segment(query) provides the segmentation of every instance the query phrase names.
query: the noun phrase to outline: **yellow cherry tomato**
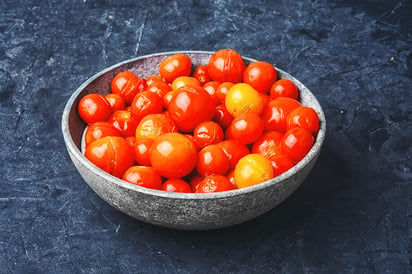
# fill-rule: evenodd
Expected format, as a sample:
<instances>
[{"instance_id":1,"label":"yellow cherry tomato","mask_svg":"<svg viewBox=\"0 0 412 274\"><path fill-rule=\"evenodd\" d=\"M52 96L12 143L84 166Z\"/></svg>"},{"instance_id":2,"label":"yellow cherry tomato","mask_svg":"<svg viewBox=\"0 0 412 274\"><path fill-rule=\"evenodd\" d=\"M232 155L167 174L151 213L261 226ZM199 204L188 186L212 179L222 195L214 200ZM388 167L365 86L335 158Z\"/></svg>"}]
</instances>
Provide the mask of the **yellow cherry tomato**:
<instances>
[{"instance_id":1,"label":"yellow cherry tomato","mask_svg":"<svg viewBox=\"0 0 412 274\"><path fill-rule=\"evenodd\" d=\"M273 178L274 174L273 168L269 159L260 154L248 154L240 159L235 168L234 173L235 183L238 188L242 188L258 184Z\"/></svg>"},{"instance_id":2,"label":"yellow cherry tomato","mask_svg":"<svg viewBox=\"0 0 412 274\"><path fill-rule=\"evenodd\" d=\"M175 91L179 89L180 87L190 85L201 86L200 82L195 78L194 77L186 76L181 76L174 79L174 80L171 85L173 91Z\"/></svg>"},{"instance_id":3,"label":"yellow cherry tomato","mask_svg":"<svg viewBox=\"0 0 412 274\"><path fill-rule=\"evenodd\" d=\"M225 105L228 111L232 116L236 117L244 113L248 112L252 112L260 115L262 111L264 106L264 102L263 98L260 93L248 84L243 83L239 83L232 86L228 91L225 98Z\"/></svg>"}]
</instances>

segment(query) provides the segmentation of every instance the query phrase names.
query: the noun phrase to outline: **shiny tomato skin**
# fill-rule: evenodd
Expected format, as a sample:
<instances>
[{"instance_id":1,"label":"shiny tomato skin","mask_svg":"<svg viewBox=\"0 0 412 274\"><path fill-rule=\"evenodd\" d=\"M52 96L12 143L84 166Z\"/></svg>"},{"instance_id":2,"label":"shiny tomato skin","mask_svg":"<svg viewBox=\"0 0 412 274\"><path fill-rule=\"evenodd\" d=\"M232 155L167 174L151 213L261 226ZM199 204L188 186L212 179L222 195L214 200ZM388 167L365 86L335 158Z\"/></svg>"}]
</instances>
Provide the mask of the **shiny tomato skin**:
<instances>
[{"instance_id":1,"label":"shiny tomato skin","mask_svg":"<svg viewBox=\"0 0 412 274\"><path fill-rule=\"evenodd\" d=\"M151 165L150 158L150 152L154 139L146 138L138 138L140 139L136 139L136 141L134 145L135 158L136 162L140 165L146 166L150 166Z\"/></svg>"},{"instance_id":2,"label":"shiny tomato skin","mask_svg":"<svg viewBox=\"0 0 412 274\"><path fill-rule=\"evenodd\" d=\"M218 86L219 88L220 82L214 81L209 81L209 82L202 86L209 94L211 96L211 100L213 101L215 105L217 105L219 104L219 100L216 93Z\"/></svg>"},{"instance_id":3,"label":"shiny tomato skin","mask_svg":"<svg viewBox=\"0 0 412 274\"><path fill-rule=\"evenodd\" d=\"M168 92L172 91L172 89L170 85L164 82L158 81L156 81L149 85L148 85L146 89L144 90L157 94L160 98L164 99L163 98Z\"/></svg>"},{"instance_id":4,"label":"shiny tomato skin","mask_svg":"<svg viewBox=\"0 0 412 274\"><path fill-rule=\"evenodd\" d=\"M211 99L210 95L201 87L195 86L185 86L176 91L175 91L169 105L168 109L170 116L174 121L178 127L180 131L187 132L192 132L195 127L200 123L204 121L212 120L215 114L215 106Z\"/></svg>"},{"instance_id":5,"label":"shiny tomato skin","mask_svg":"<svg viewBox=\"0 0 412 274\"><path fill-rule=\"evenodd\" d=\"M232 123L227 129L225 135L226 139L230 139L239 141L241 143L246 145L251 144L260 138L264 130L264 125L263 121L260 116L252 112L247 112L233 119Z\"/></svg>"},{"instance_id":6,"label":"shiny tomato skin","mask_svg":"<svg viewBox=\"0 0 412 274\"><path fill-rule=\"evenodd\" d=\"M206 65L199 65L195 70L192 75L194 77L199 81L202 86L208 82L212 80L211 79L208 72L208 66Z\"/></svg>"},{"instance_id":7,"label":"shiny tomato skin","mask_svg":"<svg viewBox=\"0 0 412 274\"><path fill-rule=\"evenodd\" d=\"M112 124L120 133L122 137L134 136L139 122L135 116L131 111L125 110L119 110L114 112L108 120L108 122Z\"/></svg>"},{"instance_id":8,"label":"shiny tomato skin","mask_svg":"<svg viewBox=\"0 0 412 274\"><path fill-rule=\"evenodd\" d=\"M215 144L223 140L224 138L224 134L223 130L220 125L215 122L211 121L206 121L201 123L197 126L196 127L193 132L193 140L202 148L206 146L211 144Z\"/></svg>"},{"instance_id":9,"label":"shiny tomato skin","mask_svg":"<svg viewBox=\"0 0 412 274\"><path fill-rule=\"evenodd\" d=\"M237 188L242 188L258 184L273 178L274 176L273 168L269 159L260 154L248 154L240 159L234 170L235 181Z\"/></svg>"},{"instance_id":10,"label":"shiny tomato skin","mask_svg":"<svg viewBox=\"0 0 412 274\"><path fill-rule=\"evenodd\" d=\"M201 86L200 82L195 78L190 76L180 76L173 80L172 84L171 85L172 90L175 91L184 86Z\"/></svg>"},{"instance_id":11,"label":"shiny tomato skin","mask_svg":"<svg viewBox=\"0 0 412 274\"><path fill-rule=\"evenodd\" d=\"M102 122L96 122L87 127L84 138L86 147L93 142L98 139L100 139L107 136L120 136L120 132L110 123L105 121L100 121Z\"/></svg>"},{"instance_id":12,"label":"shiny tomato skin","mask_svg":"<svg viewBox=\"0 0 412 274\"><path fill-rule=\"evenodd\" d=\"M124 110L125 108L125 103L124 99L120 95L111 93L110 93L106 95L105 96L106 100L108 101L112 108L112 112L119 110Z\"/></svg>"},{"instance_id":13,"label":"shiny tomato skin","mask_svg":"<svg viewBox=\"0 0 412 274\"><path fill-rule=\"evenodd\" d=\"M270 131L263 133L263 134L257 141L253 143L251 151L253 153L258 153L270 159L273 156L281 153L280 146L281 141L284 135L284 133L276 131Z\"/></svg>"},{"instance_id":14,"label":"shiny tomato skin","mask_svg":"<svg viewBox=\"0 0 412 274\"><path fill-rule=\"evenodd\" d=\"M168 83L172 83L175 78L182 76L190 76L192 64L190 59L187 55L182 53L178 53L168 57L161 62L159 68L160 75L165 78L165 79Z\"/></svg>"},{"instance_id":15,"label":"shiny tomato skin","mask_svg":"<svg viewBox=\"0 0 412 274\"><path fill-rule=\"evenodd\" d=\"M126 170L122 177L122 181L123 180L136 185L147 188L160 190L162 187L162 181L161 177L156 170L155 171L152 167L146 166L132 166Z\"/></svg>"},{"instance_id":16,"label":"shiny tomato skin","mask_svg":"<svg viewBox=\"0 0 412 274\"><path fill-rule=\"evenodd\" d=\"M162 190L165 191L171 192L186 193L192 193L191 185L182 179L168 179L163 183Z\"/></svg>"},{"instance_id":17,"label":"shiny tomato skin","mask_svg":"<svg viewBox=\"0 0 412 274\"><path fill-rule=\"evenodd\" d=\"M144 117L139 123L136 129L135 133L136 139L146 138L155 139L156 137L166 133L173 132L177 132L178 128L172 119L167 115L163 113L157 114L150 114Z\"/></svg>"},{"instance_id":18,"label":"shiny tomato skin","mask_svg":"<svg viewBox=\"0 0 412 274\"><path fill-rule=\"evenodd\" d=\"M302 105L296 100L291 98L285 97L279 97L269 102L264 109L262 114L262 118L264 122L265 127L265 131L275 131L286 132L287 126L286 120L289 113L293 111L293 110Z\"/></svg>"},{"instance_id":19,"label":"shiny tomato skin","mask_svg":"<svg viewBox=\"0 0 412 274\"><path fill-rule=\"evenodd\" d=\"M273 65L263 61L257 61L249 64L246 68L243 75L243 82L250 85L260 93L268 93L272 85L277 79L277 72Z\"/></svg>"},{"instance_id":20,"label":"shiny tomato skin","mask_svg":"<svg viewBox=\"0 0 412 274\"><path fill-rule=\"evenodd\" d=\"M222 49L217 51L213 54L209 60L208 67L208 72L212 80L222 82L229 82L238 83L242 82L243 78L243 74L245 70L246 66L242 58L239 53L232 49Z\"/></svg>"},{"instance_id":21,"label":"shiny tomato skin","mask_svg":"<svg viewBox=\"0 0 412 274\"><path fill-rule=\"evenodd\" d=\"M152 75L148 77L147 77L145 82L147 87L151 85L156 82L158 82L167 83L166 79L163 77L159 75Z\"/></svg>"},{"instance_id":22,"label":"shiny tomato skin","mask_svg":"<svg viewBox=\"0 0 412 274\"><path fill-rule=\"evenodd\" d=\"M221 103L224 103L226 95L229 90L234 84L235 83L229 82L224 82L220 84L216 91L216 95Z\"/></svg>"},{"instance_id":23,"label":"shiny tomato skin","mask_svg":"<svg viewBox=\"0 0 412 274\"><path fill-rule=\"evenodd\" d=\"M216 174L225 175L229 170L230 164L228 159L225 153L218 145L213 144L205 147L201 149L197 156L197 164L196 169L200 176L204 177L208 175Z\"/></svg>"},{"instance_id":24,"label":"shiny tomato skin","mask_svg":"<svg viewBox=\"0 0 412 274\"><path fill-rule=\"evenodd\" d=\"M197 160L197 153L191 141L181 133L166 133L155 138L150 153L150 160L153 168L157 170L161 176L171 179L172 178L181 178L191 173L191 171L195 168Z\"/></svg>"},{"instance_id":25,"label":"shiny tomato skin","mask_svg":"<svg viewBox=\"0 0 412 274\"><path fill-rule=\"evenodd\" d=\"M287 171L293 167L294 165L293 161L286 155L284 154L280 154L273 156L269 159L273 168L274 174L275 177Z\"/></svg>"},{"instance_id":26,"label":"shiny tomato skin","mask_svg":"<svg viewBox=\"0 0 412 274\"><path fill-rule=\"evenodd\" d=\"M196 193L209 193L220 192L227 191L235 189L234 188L233 184L230 182L228 178L222 175L210 175L206 177L197 185L196 189Z\"/></svg>"},{"instance_id":27,"label":"shiny tomato skin","mask_svg":"<svg viewBox=\"0 0 412 274\"><path fill-rule=\"evenodd\" d=\"M191 188L192 192L195 193L198 185L204 178L201 176L196 172L193 176L190 177L190 181L189 181Z\"/></svg>"},{"instance_id":28,"label":"shiny tomato skin","mask_svg":"<svg viewBox=\"0 0 412 274\"><path fill-rule=\"evenodd\" d=\"M78 105L78 111L79 115L82 119L82 120L88 124L90 124L101 121L105 121L111 116L112 110L110 103L106 100L104 96L96 93L91 93L84 96L80 101Z\"/></svg>"},{"instance_id":29,"label":"shiny tomato skin","mask_svg":"<svg viewBox=\"0 0 412 274\"><path fill-rule=\"evenodd\" d=\"M126 169L133 165L135 160L133 152L131 147L128 143L125 138L116 136L107 136L102 138L95 141L88 146L85 151L85 157L88 159L98 167L110 174L119 178L122 176Z\"/></svg>"},{"instance_id":30,"label":"shiny tomato skin","mask_svg":"<svg viewBox=\"0 0 412 274\"><path fill-rule=\"evenodd\" d=\"M163 100L163 104L166 109L169 109L170 104L175 93L174 91L169 91L171 92L168 92L164 95Z\"/></svg>"},{"instance_id":31,"label":"shiny tomato skin","mask_svg":"<svg viewBox=\"0 0 412 274\"><path fill-rule=\"evenodd\" d=\"M163 100L155 93L147 91L142 91L135 96L131 104L132 112L138 121L140 122L141 119L150 114L157 114L162 112L163 108Z\"/></svg>"},{"instance_id":32,"label":"shiny tomato skin","mask_svg":"<svg viewBox=\"0 0 412 274\"><path fill-rule=\"evenodd\" d=\"M252 112L260 115L264 107L264 102L262 97L260 93L248 84L243 83L239 83L232 86L227 93L225 99L225 105L230 114L235 117L247 112Z\"/></svg>"},{"instance_id":33,"label":"shiny tomato skin","mask_svg":"<svg viewBox=\"0 0 412 274\"><path fill-rule=\"evenodd\" d=\"M280 97L288 97L297 100L299 95L297 86L291 80L287 79L282 79L275 81L272 85L269 94L272 100L277 98Z\"/></svg>"},{"instance_id":34,"label":"shiny tomato skin","mask_svg":"<svg viewBox=\"0 0 412 274\"><path fill-rule=\"evenodd\" d=\"M111 85L111 90L113 94L118 94L124 98L126 104L130 104L136 94L145 89L145 80L140 78L133 73L129 71L125 71L117 74L115 76L112 80Z\"/></svg>"},{"instance_id":35,"label":"shiny tomato skin","mask_svg":"<svg viewBox=\"0 0 412 274\"><path fill-rule=\"evenodd\" d=\"M314 143L314 138L312 134L309 130L302 128L296 127L298 128L293 128L287 131L281 141L280 147L283 154L287 155L295 164L302 160L310 150Z\"/></svg>"},{"instance_id":36,"label":"shiny tomato skin","mask_svg":"<svg viewBox=\"0 0 412 274\"><path fill-rule=\"evenodd\" d=\"M224 104L218 104L220 105L216 106L216 111L213 121L217 122L222 128L223 129L227 129L230 125L234 118L227 110Z\"/></svg>"},{"instance_id":37,"label":"shiny tomato skin","mask_svg":"<svg viewBox=\"0 0 412 274\"><path fill-rule=\"evenodd\" d=\"M229 168L230 170L234 170L236 165L241 158L249 154L250 152L247 146L237 141L233 140L224 140L216 144L223 150L223 151L226 155L229 161Z\"/></svg>"},{"instance_id":38,"label":"shiny tomato skin","mask_svg":"<svg viewBox=\"0 0 412 274\"><path fill-rule=\"evenodd\" d=\"M299 127L307 129L315 136L317 135L319 128L319 118L316 112L313 108L304 106L300 106L292 111L288 116L287 119L287 129L290 129L295 127Z\"/></svg>"}]
</instances>

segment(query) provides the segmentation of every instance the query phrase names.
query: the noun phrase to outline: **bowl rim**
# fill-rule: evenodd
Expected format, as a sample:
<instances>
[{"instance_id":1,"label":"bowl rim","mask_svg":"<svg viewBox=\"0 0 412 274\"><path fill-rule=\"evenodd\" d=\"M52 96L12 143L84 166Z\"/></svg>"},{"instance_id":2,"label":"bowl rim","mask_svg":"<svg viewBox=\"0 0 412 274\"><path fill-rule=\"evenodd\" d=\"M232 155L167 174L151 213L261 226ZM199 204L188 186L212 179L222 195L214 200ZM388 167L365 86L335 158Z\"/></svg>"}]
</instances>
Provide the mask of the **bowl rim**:
<instances>
[{"instance_id":1,"label":"bowl rim","mask_svg":"<svg viewBox=\"0 0 412 274\"><path fill-rule=\"evenodd\" d=\"M305 157L289 170L267 181L248 187L221 192L209 193L185 193L169 192L161 190L151 189L129 183L106 172L99 168L86 158L79 148L78 149L71 136L69 126L69 118L72 107L78 96L86 87L100 76L123 65L145 59L165 55L172 55L177 53L192 54L204 54L211 55L216 51L188 50L170 51L148 54L125 60L104 69L95 74L82 83L71 95L64 108L61 121L62 131L67 151L88 169L103 179L112 182L120 187L147 195L171 199L193 200L220 199L236 196L263 190L273 185L280 184L295 173L302 169L316 157L324 142L326 134L326 121L324 112L319 102L313 93L297 79L293 76L274 65L277 71L302 87L312 96L313 102L316 106L315 109L319 117L320 125L319 130L312 147ZM241 56L245 61L252 62L258 60L245 56Z\"/></svg>"}]
</instances>

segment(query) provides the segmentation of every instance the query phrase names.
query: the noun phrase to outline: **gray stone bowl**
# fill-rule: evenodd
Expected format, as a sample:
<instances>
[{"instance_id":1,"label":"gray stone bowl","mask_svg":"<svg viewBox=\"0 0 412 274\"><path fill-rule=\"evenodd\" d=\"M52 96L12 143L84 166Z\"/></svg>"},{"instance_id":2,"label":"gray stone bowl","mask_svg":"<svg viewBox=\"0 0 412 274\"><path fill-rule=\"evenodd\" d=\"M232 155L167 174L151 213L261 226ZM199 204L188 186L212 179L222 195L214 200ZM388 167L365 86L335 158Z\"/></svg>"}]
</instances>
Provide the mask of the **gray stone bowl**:
<instances>
[{"instance_id":1,"label":"gray stone bowl","mask_svg":"<svg viewBox=\"0 0 412 274\"><path fill-rule=\"evenodd\" d=\"M291 75L277 68L279 78L286 78L291 80L298 86L300 93L300 102L315 109L320 119L320 129L313 147L304 159L288 171L273 179L254 186L225 192L204 194L188 193L190 194L174 193L149 189L125 182L101 170L84 157L81 151L82 134L86 126L77 115L77 106L80 99L87 94L95 92L106 94L110 92L110 82L116 73L127 70L134 72L140 77L146 77L158 73L159 64L164 58L178 52L168 52L143 56L125 61L108 68L98 73L86 81L75 91L66 104L62 117L62 130L66 147L69 155L78 171L84 180L101 198L120 211L142 221L164 227L185 230L206 230L227 227L242 223L257 217L269 211L279 204L294 192L305 179L317 160L325 137L326 127L325 115L319 103L313 94L301 83ZM200 51L184 51L191 57L193 65L207 64L212 52ZM248 63L255 60L248 58L243 59Z\"/></svg>"}]
</instances>

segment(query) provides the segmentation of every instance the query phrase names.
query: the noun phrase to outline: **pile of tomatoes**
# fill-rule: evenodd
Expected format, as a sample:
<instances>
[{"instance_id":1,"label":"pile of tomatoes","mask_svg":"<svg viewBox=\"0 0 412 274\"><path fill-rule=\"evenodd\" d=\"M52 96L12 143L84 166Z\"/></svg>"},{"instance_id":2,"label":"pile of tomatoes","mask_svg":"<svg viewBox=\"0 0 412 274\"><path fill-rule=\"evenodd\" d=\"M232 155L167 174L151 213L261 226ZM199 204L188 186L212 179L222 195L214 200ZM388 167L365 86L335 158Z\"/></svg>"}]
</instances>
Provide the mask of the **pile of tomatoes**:
<instances>
[{"instance_id":1,"label":"pile of tomatoes","mask_svg":"<svg viewBox=\"0 0 412 274\"><path fill-rule=\"evenodd\" d=\"M204 193L224 191L251 186L268 180L290 169L306 155L312 147L319 128L319 119L314 109L301 105L298 99L298 89L291 80L279 79L275 67L267 62L257 61L247 65L234 49L221 49L212 55L207 65L193 66L190 58L184 54L175 54L163 60L159 67L159 75L142 78L129 71L120 72L111 80L111 93L104 96L97 93L91 93L83 97L78 104L78 114L88 125L84 137L86 157L97 166L107 172L130 183L149 188L168 191Z\"/></svg>"}]
</instances>

